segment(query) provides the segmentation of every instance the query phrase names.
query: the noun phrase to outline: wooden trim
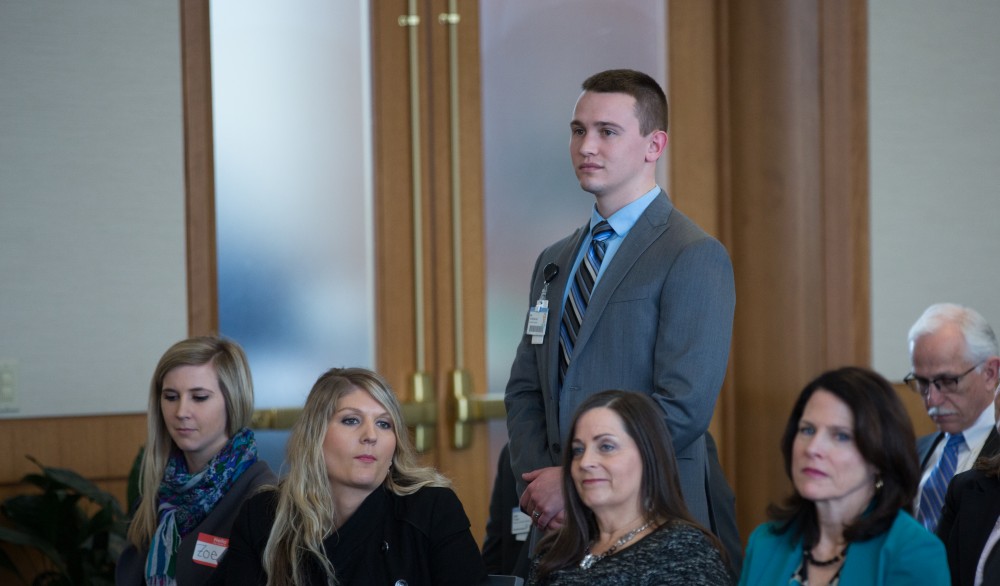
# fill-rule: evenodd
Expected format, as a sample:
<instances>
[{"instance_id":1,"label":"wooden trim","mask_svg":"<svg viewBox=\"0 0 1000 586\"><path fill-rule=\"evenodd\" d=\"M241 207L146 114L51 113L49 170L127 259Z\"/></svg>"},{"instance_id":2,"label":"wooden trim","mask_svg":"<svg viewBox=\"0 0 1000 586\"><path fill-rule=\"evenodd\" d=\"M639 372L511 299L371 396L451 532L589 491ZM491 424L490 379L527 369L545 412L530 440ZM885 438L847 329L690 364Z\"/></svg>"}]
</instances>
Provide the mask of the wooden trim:
<instances>
[{"instance_id":1,"label":"wooden trim","mask_svg":"<svg viewBox=\"0 0 1000 586\"><path fill-rule=\"evenodd\" d=\"M824 212L826 299L828 339L838 342L827 347L826 363L831 366L852 364L869 365L871 360L869 178L867 52L867 8L865 0L821 3L821 99L823 106L822 132Z\"/></svg>"},{"instance_id":2,"label":"wooden trim","mask_svg":"<svg viewBox=\"0 0 1000 586\"><path fill-rule=\"evenodd\" d=\"M20 480L25 474L38 472L38 468L24 456L30 455L46 466L68 468L95 482L119 482L127 479L134 459L146 436L146 413L141 414L64 417L6 420L0 422L0 444L5 448L0 453L0 494L11 494L15 487L20 487ZM124 503L125 495L123 490L117 497Z\"/></svg>"},{"instance_id":3,"label":"wooden trim","mask_svg":"<svg viewBox=\"0 0 1000 586\"><path fill-rule=\"evenodd\" d=\"M731 192L728 188L727 131L726 103L722 98L725 94L725 75L704 73L725 72L723 59L725 40L721 34L724 6L713 0L703 1L674 1L669 4L668 30L668 67L670 94L670 195L675 204L704 229L729 247L732 240L728 215L731 208ZM736 407L733 380L733 362L730 361L727 377L720 392L710 429L719 448L720 459L729 479L736 479L735 456L736 443L735 424Z\"/></svg>"},{"instance_id":4,"label":"wooden trim","mask_svg":"<svg viewBox=\"0 0 1000 586\"><path fill-rule=\"evenodd\" d=\"M410 202L410 180L412 169L409 153L410 135L409 110L405 97L409 94L407 29L398 25L398 16L408 13L406 0L371 2L373 151L374 191L373 195L375 251L376 367L404 399L409 397L409 375L415 371L415 309L413 304L412 229Z\"/></svg>"},{"instance_id":5,"label":"wooden trim","mask_svg":"<svg viewBox=\"0 0 1000 586\"><path fill-rule=\"evenodd\" d=\"M722 166L720 100L719 77L701 73L718 70L720 63L718 48L718 2L711 1L677 1L669 3L668 32L668 68L670 95L669 151L671 172L669 193L675 205L710 234L720 237L721 218L720 209L722 196L720 170Z\"/></svg>"},{"instance_id":6,"label":"wooden trim","mask_svg":"<svg viewBox=\"0 0 1000 586\"><path fill-rule=\"evenodd\" d=\"M789 488L777 444L792 404L804 384L826 369L848 363L863 364L870 362L867 74L866 1L824 2L817 0L675 0L670 3L670 86L672 106L672 193L678 206L719 237L730 251L736 275L737 304L730 367L712 430L720 436L720 454L737 492L739 524L745 535L763 520L767 504L784 498Z\"/></svg>"},{"instance_id":7,"label":"wooden trim","mask_svg":"<svg viewBox=\"0 0 1000 586\"><path fill-rule=\"evenodd\" d=\"M188 317L189 336L214 333L218 331L218 297L214 187L214 161L209 3L201 0L180 0L183 97L187 265Z\"/></svg>"}]
</instances>

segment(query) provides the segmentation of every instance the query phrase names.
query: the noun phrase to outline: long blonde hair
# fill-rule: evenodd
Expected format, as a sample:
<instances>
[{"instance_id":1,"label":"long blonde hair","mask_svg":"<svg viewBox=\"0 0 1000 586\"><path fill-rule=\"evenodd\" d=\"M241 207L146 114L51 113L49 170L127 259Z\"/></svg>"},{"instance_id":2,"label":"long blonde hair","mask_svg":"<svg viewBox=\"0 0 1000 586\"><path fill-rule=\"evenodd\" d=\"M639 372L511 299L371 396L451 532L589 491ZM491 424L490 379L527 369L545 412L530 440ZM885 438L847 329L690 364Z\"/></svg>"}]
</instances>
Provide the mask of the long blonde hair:
<instances>
[{"instance_id":1,"label":"long blonde hair","mask_svg":"<svg viewBox=\"0 0 1000 586\"><path fill-rule=\"evenodd\" d=\"M176 343L165 352L155 369L149 388L147 423L147 438L140 468L139 492L140 501L128 530L128 540L139 549L147 547L157 527L158 492L170 453L176 446L169 434L162 413L160 399L164 379L168 372L180 366L199 366L211 363L214 367L225 404L227 421L226 430L230 438L241 429L250 425L254 407L252 377L245 353L237 343L220 337L205 336L189 338Z\"/></svg>"},{"instance_id":2,"label":"long blonde hair","mask_svg":"<svg viewBox=\"0 0 1000 586\"><path fill-rule=\"evenodd\" d=\"M324 457L323 443L329 422L341 397L354 390L364 390L388 412L392 420L396 442L391 467L382 486L398 495L411 494L426 486L450 486L450 482L433 468L419 466L413 446L405 430L401 407L395 395L386 382L376 373L362 368L334 369L325 372L313 386L300 416L292 427L287 447L288 474L280 483L277 509L274 522L264 554L264 566L268 576L268 586L301 585L308 581L303 562L314 561L324 570L328 584L337 585L335 571L326 554L322 541L335 530L336 514Z\"/></svg>"}]
</instances>

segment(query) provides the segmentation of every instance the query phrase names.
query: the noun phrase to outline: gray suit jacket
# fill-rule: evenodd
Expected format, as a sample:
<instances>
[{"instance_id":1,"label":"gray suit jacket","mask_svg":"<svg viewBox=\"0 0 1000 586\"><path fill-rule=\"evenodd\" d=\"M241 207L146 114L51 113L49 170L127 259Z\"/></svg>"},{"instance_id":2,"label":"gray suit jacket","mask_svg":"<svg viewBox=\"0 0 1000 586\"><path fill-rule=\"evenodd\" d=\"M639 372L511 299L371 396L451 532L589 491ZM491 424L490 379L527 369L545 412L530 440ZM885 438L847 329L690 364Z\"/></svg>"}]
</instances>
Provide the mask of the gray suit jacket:
<instances>
[{"instance_id":1,"label":"gray suit jacket","mask_svg":"<svg viewBox=\"0 0 1000 586\"><path fill-rule=\"evenodd\" d=\"M586 396L610 388L648 393L662 408L676 451L683 494L693 516L706 527L714 527L709 507L716 516L725 506L709 506L706 483L710 468L705 435L726 370L730 345L735 299L732 265L724 247L676 209L662 190L632 228L598 282L583 320L561 391L558 385L558 335L564 300L562 296L575 256L590 228L588 224L548 248L537 259L532 276L529 304L533 305L543 288L543 268L553 262L560 270L549 286L550 315L543 344L533 345L529 336L523 336L513 364L505 398L512 465L520 494L525 488L521 473L559 464L574 410Z\"/></svg>"}]
</instances>

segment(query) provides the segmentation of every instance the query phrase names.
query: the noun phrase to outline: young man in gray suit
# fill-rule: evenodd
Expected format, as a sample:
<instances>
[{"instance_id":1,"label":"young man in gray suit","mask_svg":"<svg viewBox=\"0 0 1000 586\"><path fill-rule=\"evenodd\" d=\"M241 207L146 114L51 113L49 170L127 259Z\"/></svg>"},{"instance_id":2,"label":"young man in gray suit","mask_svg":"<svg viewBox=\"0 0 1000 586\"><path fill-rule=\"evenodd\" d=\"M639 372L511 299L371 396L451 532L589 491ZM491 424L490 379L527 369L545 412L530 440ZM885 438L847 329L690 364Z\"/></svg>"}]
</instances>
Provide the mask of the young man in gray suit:
<instances>
[{"instance_id":1,"label":"young man in gray suit","mask_svg":"<svg viewBox=\"0 0 1000 586\"><path fill-rule=\"evenodd\" d=\"M521 495L520 505L540 530L557 529L563 521L560 467L569 423L577 405L589 395L609 388L648 393L661 407L675 446L684 498L694 517L721 537L738 568L740 546L735 524L732 493L723 475L707 430L726 370L735 300L732 266L725 248L672 206L671 201L655 181L655 166L667 146L667 102L661 87L648 75L630 70L612 70L596 74L585 81L570 124L570 155L581 188L596 197L590 221L540 254L533 271L526 329L514 360L505 399L512 465Z\"/></svg>"}]
</instances>

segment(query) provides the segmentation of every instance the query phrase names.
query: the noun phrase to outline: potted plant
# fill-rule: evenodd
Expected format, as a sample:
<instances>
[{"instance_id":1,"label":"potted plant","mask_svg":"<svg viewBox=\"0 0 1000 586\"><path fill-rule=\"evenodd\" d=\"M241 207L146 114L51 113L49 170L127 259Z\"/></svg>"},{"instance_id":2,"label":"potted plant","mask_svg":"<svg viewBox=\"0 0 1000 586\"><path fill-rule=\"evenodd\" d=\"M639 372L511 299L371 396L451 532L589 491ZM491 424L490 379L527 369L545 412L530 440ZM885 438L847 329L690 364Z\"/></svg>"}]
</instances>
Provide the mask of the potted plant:
<instances>
[{"instance_id":1,"label":"potted plant","mask_svg":"<svg viewBox=\"0 0 1000 586\"><path fill-rule=\"evenodd\" d=\"M11 497L0 503L0 510L7 526L0 527L0 542L37 550L43 557L46 566L33 578L32 585L47 586L86 584L114 584L115 563L125 544L126 517L116 498L72 470L44 466L31 456L26 456L41 469L41 474L26 474L21 481L37 487L42 491L36 494L24 494ZM28 583L6 552L0 549L0 565L17 575L24 583Z\"/></svg>"}]
</instances>

